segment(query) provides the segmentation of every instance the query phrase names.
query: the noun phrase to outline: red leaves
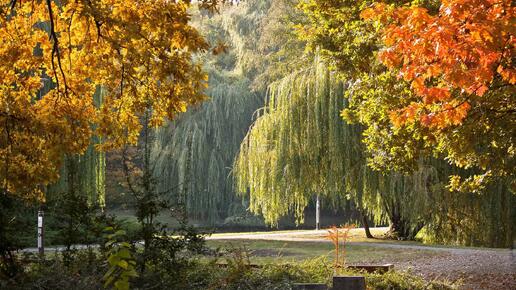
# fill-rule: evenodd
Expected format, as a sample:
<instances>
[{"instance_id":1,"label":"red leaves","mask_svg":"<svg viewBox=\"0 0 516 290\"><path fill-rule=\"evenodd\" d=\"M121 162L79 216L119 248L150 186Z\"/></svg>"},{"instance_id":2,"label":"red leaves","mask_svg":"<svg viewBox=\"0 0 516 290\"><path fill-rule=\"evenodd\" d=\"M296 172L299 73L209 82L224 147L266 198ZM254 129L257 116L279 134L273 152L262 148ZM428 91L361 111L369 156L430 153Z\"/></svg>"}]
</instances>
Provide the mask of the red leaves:
<instances>
[{"instance_id":1,"label":"red leaves","mask_svg":"<svg viewBox=\"0 0 516 290\"><path fill-rule=\"evenodd\" d=\"M391 120L391 121L394 125L399 127L404 125L408 122L414 120L416 116L420 114L421 105L418 103L413 102L408 106L402 109L396 111L392 111L389 116Z\"/></svg>"},{"instance_id":2,"label":"red leaves","mask_svg":"<svg viewBox=\"0 0 516 290\"><path fill-rule=\"evenodd\" d=\"M385 48L379 55L380 59L388 68L400 70L400 76L411 83L412 90L422 99L417 110L420 114L414 114L414 104L392 113L391 119L396 126L402 125L409 121L418 121L425 126L443 127L460 124L467 115L469 103L461 103L452 96L451 91L455 89L472 97L481 97L486 94L495 76L499 75L503 80L511 84L516 83L516 72L512 66L515 39L513 22L516 11L510 0L444 0L438 15L429 15L426 9L415 7L405 7L394 10L385 9L383 4L364 10L361 16L366 19L380 20L386 25L383 32Z\"/></svg>"},{"instance_id":3,"label":"red leaves","mask_svg":"<svg viewBox=\"0 0 516 290\"><path fill-rule=\"evenodd\" d=\"M422 90L423 100L425 104L429 104L441 101L444 101L449 99L451 95L449 89L447 88L430 87L432 88L424 88L423 92Z\"/></svg>"},{"instance_id":4,"label":"red leaves","mask_svg":"<svg viewBox=\"0 0 516 290\"><path fill-rule=\"evenodd\" d=\"M423 115L420 117L420 121L424 126L429 127L435 122L433 122L434 118L434 115L430 114L426 114L428 115Z\"/></svg>"},{"instance_id":5,"label":"red leaves","mask_svg":"<svg viewBox=\"0 0 516 290\"><path fill-rule=\"evenodd\" d=\"M391 111L389 116L394 126L398 127L419 121L423 126L435 129L442 129L449 126L460 125L463 121L470 109L470 104L465 101L454 105L450 102L446 102L441 104L438 109L433 109L424 104L413 102L408 106L399 110Z\"/></svg>"}]
</instances>

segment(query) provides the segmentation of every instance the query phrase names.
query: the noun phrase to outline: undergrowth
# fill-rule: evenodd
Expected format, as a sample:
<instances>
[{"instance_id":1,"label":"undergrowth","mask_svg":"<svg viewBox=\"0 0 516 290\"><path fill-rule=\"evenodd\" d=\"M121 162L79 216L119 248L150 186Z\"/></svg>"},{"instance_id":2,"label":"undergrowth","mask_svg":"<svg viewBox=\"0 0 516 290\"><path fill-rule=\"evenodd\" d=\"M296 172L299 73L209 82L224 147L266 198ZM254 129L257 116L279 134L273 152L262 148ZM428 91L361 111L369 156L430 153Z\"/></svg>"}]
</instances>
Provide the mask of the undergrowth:
<instances>
[{"instance_id":1,"label":"undergrowth","mask_svg":"<svg viewBox=\"0 0 516 290\"><path fill-rule=\"evenodd\" d=\"M210 260L202 259L198 256L193 256L184 265L174 264L175 271L161 271L153 265L149 265L149 274L136 278L131 286L132 289L162 289L227 289L231 290L256 289L292 289L293 283L325 283L330 285L334 270L332 263L325 257L306 260L298 263L274 264L267 264L260 267L255 267L250 263L246 252L238 251L233 251L221 257L214 256ZM86 289L103 289L103 283L102 278L108 267L103 256L94 249L76 251L71 259L60 254L49 256L44 261L32 255L26 255L19 258L24 265L24 271L10 280L0 280L0 289ZM405 273L394 271L390 271L384 274L370 274L344 269L338 271L338 275L365 275L368 289L431 289L436 290L455 289L454 285L438 281L428 282L419 277Z\"/></svg>"}]
</instances>

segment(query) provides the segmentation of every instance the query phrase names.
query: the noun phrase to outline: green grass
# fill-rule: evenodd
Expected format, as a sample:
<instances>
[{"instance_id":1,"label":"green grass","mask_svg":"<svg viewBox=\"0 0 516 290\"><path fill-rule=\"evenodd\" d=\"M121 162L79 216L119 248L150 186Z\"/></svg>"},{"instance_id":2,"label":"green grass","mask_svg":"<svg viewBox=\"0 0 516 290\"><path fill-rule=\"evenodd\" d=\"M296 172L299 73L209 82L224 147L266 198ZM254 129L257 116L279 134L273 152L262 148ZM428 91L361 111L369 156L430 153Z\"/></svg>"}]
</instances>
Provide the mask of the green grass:
<instances>
[{"instance_id":1,"label":"green grass","mask_svg":"<svg viewBox=\"0 0 516 290\"><path fill-rule=\"evenodd\" d=\"M331 243L315 242L308 242L252 240L210 240L206 242L209 247L214 249L219 248L223 250L231 250L240 249L248 252L251 262L256 264L277 263L282 263L299 261L321 256L325 256L332 260L334 259L334 248ZM352 264L378 264L404 262L429 257L442 256L447 254L429 250L411 249L396 249L357 245L349 245L345 247L346 251L346 262Z\"/></svg>"},{"instance_id":2,"label":"green grass","mask_svg":"<svg viewBox=\"0 0 516 290\"><path fill-rule=\"evenodd\" d=\"M347 241L352 242L384 244L404 245L411 246L418 246L436 248L476 249L480 250L484 249L488 250L503 251L507 249L501 248L474 247L459 245L448 245L425 243L418 241L404 241L389 239L384 239L383 237L389 228L383 227L379 228L371 228L371 232L375 238L371 239L366 237L363 228L352 229L348 235ZM311 233L306 230L283 230L281 231L263 232L265 231L251 232L219 233L216 233L210 236L218 239L224 239L225 236L229 236L240 235L244 240L247 235L266 235L270 233L277 234L288 234L288 238L293 238L299 241L302 240L306 240L307 242L315 240L327 240L327 231L318 232L314 231ZM250 236L249 239L250 240L254 238Z\"/></svg>"}]
</instances>

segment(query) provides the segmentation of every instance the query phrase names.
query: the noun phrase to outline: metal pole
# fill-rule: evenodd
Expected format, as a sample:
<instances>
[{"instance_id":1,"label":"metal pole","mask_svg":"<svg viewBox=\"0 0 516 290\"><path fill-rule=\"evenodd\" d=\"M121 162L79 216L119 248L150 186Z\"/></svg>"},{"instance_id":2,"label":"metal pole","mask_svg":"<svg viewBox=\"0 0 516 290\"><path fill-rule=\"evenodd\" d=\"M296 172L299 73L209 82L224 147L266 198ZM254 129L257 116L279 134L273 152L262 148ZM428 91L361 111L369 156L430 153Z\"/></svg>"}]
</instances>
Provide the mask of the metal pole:
<instances>
[{"instance_id":1,"label":"metal pole","mask_svg":"<svg viewBox=\"0 0 516 290\"><path fill-rule=\"evenodd\" d=\"M44 212L41 208L39 211L38 209L38 230L37 239L38 251L39 255L43 256L44 254Z\"/></svg>"},{"instance_id":2,"label":"metal pole","mask_svg":"<svg viewBox=\"0 0 516 290\"><path fill-rule=\"evenodd\" d=\"M320 230L320 202L319 195L317 195L316 198L316 230Z\"/></svg>"}]
</instances>

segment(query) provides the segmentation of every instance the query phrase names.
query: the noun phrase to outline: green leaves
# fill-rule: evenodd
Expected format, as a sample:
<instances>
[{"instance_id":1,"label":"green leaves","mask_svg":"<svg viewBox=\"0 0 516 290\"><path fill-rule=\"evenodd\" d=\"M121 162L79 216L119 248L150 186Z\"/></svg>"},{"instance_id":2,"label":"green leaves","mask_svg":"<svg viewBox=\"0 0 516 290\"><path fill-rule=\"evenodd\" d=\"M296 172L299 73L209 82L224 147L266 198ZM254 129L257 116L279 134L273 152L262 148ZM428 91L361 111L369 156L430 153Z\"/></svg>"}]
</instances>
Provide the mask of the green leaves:
<instances>
[{"instance_id":1,"label":"green leaves","mask_svg":"<svg viewBox=\"0 0 516 290\"><path fill-rule=\"evenodd\" d=\"M129 290L129 282L125 280L119 280L114 283L114 289L121 290Z\"/></svg>"},{"instance_id":2,"label":"green leaves","mask_svg":"<svg viewBox=\"0 0 516 290\"><path fill-rule=\"evenodd\" d=\"M334 205L344 202L346 192L355 190L357 186L351 185L353 173L359 175L363 168L359 165L361 160L360 128L346 125L339 116L339 112L346 107L343 97L344 85L328 69L326 64L318 58L306 70L296 71L270 86L267 106L261 110L259 116L241 145L239 154L235 162L235 177L239 191L244 194L250 193L250 208L254 213L263 215L267 223L275 225L282 216L293 213L297 218L297 222L302 221L304 209L314 194L320 194Z\"/></svg>"},{"instance_id":3,"label":"green leaves","mask_svg":"<svg viewBox=\"0 0 516 290\"><path fill-rule=\"evenodd\" d=\"M132 251L131 253L132 248L130 244L124 241L126 233L124 230L118 230L113 233L114 229L113 227L108 227L103 231L112 233L107 235L109 241L105 243L105 246L108 250L109 255L107 259L108 265L110 266L103 278L105 288L111 287L117 290L127 290L130 286L130 278L138 277L138 274L135 269L136 263Z\"/></svg>"}]
</instances>

